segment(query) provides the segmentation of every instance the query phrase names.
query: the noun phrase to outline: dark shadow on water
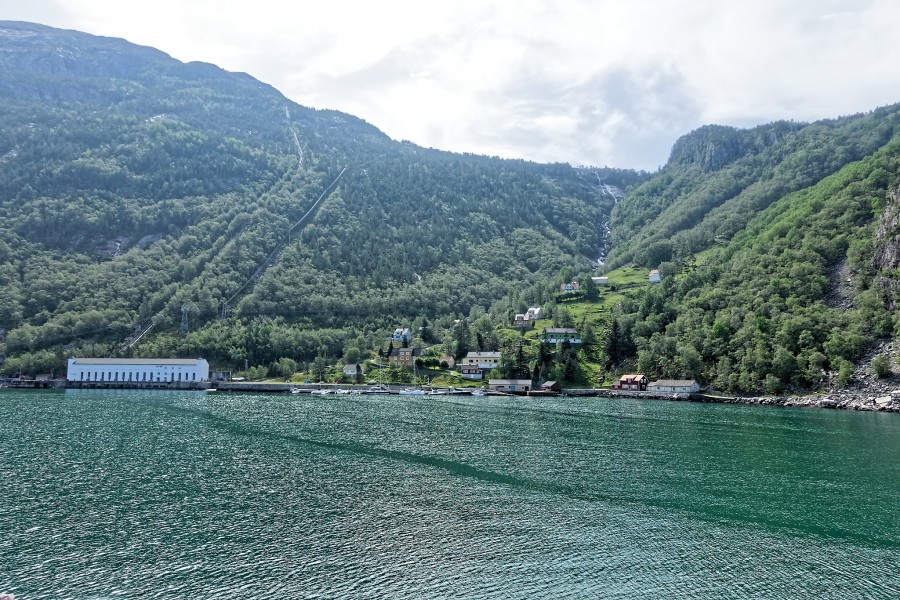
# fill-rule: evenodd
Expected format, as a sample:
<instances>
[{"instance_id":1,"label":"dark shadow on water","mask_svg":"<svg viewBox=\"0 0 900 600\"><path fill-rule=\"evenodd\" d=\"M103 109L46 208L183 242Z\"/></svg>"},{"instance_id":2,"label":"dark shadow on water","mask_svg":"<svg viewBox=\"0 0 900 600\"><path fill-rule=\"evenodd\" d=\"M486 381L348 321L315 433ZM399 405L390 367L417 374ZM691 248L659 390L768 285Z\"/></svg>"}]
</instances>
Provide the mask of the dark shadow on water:
<instances>
[{"instance_id":1,"label":"dark shadow on water","mask_svg":"<svg viewBox=\"0 0 900 600\"><path fill-rule=\"evenodd\" d=\"M209 411L177 405L172 401L162 401L164 397L154 398L143 397L126 400L144 405L152 405L164 410L196 418L230 434L285 442L306 447L390 460L440 469L455 476L469 478L492 484L503 485L527 491L559 496L587 502L602 502L640 512L655 509L668 513L678 513L707 522L722 523L741 523L770 530L792 532L796 535L811 535L854 542L878 548L900 548L900 541L891 538L861 534L837 528L771 521L753 514L733 514L726 516L698 505L687 506L670 500L608 494L553 482L532 480L477 467L458 461L432 456L382 448L370 445L325 441L268 431L240 424L226 417Z\"/></svg>"}]
</instances>

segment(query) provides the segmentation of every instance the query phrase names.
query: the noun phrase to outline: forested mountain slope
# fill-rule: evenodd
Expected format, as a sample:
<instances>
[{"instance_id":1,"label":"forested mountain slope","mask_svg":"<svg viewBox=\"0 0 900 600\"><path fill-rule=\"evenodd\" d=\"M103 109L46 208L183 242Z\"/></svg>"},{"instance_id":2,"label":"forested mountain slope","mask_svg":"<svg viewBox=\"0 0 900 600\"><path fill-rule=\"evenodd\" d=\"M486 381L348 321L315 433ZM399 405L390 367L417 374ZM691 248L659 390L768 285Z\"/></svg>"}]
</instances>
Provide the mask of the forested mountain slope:
<instances>
[{"instance_id":1,"label":"forested mountain slope","mask_svg":"<svg viewBox=\"0 0 900 600\"><path fill-rule=\"evenodd\" d=\"M0 330L6 330L0 353L17 359L5 368L58 369L67 354L201 355L218 364L266 363L284 356L305 360L321 352L337 354L349 338L374 338L419 316L450 319L505 297L511 291L552 276L563 266L582 265L598 255L613 199L598 186L605 182L627 190L642 180L643 174L609 169L582 169L443 152L391 140L374 127L347 114L301 107L252 77L200 63L183 64L156 50L112 39L25 23L0 21ZM188 334L179 334L183 307L187 307Z\"/></svg>"},{"instance_id":2,"label":"forested mountain slope","mask_svg":"<svg viewBox=\"0 0 900 600\"><path fill-rule=\"evenodd\" d=\"M638 188L614 210L614 234L619 241L611 256L612 265L630 262L661 267L663 283L648 287L623 303L612 313L605 341L609 369L635 368L654 377L694 377L721 390L777 393L787 389L807 389L850 382L860 359L897 334L900 323L894 312L898 299L900 177L900 106L890 106L868 114L809 125L778 123L745 131L721 127L705 127L678 141L666 169ZM888 375L897 358L884 353L874 365L864 364L869 377Z\"/></svg>"},{"instance_id":3,"label":"forested mountain slope","mask_svg":"<svg viewBox=\"0 0 900 600\"><path fill-rule=\"evenodd\" d=\"M632 262L649 267L701 251L716 243L725 243L745 227L759 212L786 195L812 186L850 163L871 155L900 132L900 104L864 114L813 123L778 122L745 130L722 126L705 126L679 139L673 147L669 161L660 173L636 189L613 212L611 241L613 249L606 264L611 268Z\"/></svg>"}]
</instances>

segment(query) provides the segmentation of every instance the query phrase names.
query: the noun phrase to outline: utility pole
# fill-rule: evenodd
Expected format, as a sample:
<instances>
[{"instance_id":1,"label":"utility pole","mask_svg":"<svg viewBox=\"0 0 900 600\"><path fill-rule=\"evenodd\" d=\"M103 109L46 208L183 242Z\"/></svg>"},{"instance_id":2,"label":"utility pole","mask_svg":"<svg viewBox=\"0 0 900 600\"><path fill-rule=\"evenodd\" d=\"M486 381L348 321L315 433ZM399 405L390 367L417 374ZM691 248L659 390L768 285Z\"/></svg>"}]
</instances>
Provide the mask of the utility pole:
<instances>
[{"instance_id":1,"label":"utility pole","mask_svg":"<svg viewBox=\"0 0 900 600\"><path fill-rule=\"evenodd\" d=\"M189 329L188 316L189 307L187 305L183 305L181 309L182 315L180 327L180 332L182 336L187 335Z\"/></svg>"}]
</instances>

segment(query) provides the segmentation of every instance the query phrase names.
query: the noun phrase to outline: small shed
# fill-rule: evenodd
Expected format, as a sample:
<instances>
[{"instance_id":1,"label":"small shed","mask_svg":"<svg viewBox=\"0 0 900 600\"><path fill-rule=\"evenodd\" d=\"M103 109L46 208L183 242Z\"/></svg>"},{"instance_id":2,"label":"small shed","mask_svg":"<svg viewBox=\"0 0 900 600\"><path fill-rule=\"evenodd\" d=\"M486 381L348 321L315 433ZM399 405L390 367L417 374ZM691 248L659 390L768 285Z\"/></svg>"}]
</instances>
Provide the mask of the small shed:
<instances>
[{"instance_id":1,"label":"small shed","mask_svg":"<svg viewBox=\"0 0 900 600\"><path fill-rule=\"evenodd\" d=\"M216 371L210 371L210 381L215 382L223 382L232 381L232 371L227 371L218 370Z\"/></svg>"},{"instance_id":2,"label":"small shed","mask_svg":"<svg viewBox=\"0 0 900 600\"><path fill-rule=\"evenodd\" d=\"M507 392L513 393L522 392L528 392L531 388L531 380L525 379L490 379L488 387L490 391Z\"/></svg>"},{"instance_id":3,"label":"small shed","mask_svg":"<svg viewBox=\"0 0 900 600\"><path fill-rule=\"evenodd\" d=\"M541 385L541 390L547 392L561 392L561 386L558 381L547 381Z\"/></svg>"}]
</instances>

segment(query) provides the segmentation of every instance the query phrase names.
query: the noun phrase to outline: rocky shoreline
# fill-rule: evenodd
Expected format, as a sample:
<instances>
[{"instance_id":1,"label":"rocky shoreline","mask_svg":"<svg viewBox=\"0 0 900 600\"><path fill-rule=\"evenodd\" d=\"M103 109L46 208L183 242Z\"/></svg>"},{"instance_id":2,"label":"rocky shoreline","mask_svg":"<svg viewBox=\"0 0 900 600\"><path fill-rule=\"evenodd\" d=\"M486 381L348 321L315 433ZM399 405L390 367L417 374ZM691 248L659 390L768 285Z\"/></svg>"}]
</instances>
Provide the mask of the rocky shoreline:
<instances>
[{"instance_id":1,"label":"rocky shoreline","mask_svg":"<svg viewBox=\"0 0 900 600\"><path fill-rule=\"evenodd\" d=\"M793 407L809 407L848 410L900 413L900 389L880 394L870 392L848 391L839 391L802 396L762 396L756 397L738 396L734 397L711 395L703 395L691 399L697 401L730 404L744 404Z\"/></svg>"}]
</instances>

